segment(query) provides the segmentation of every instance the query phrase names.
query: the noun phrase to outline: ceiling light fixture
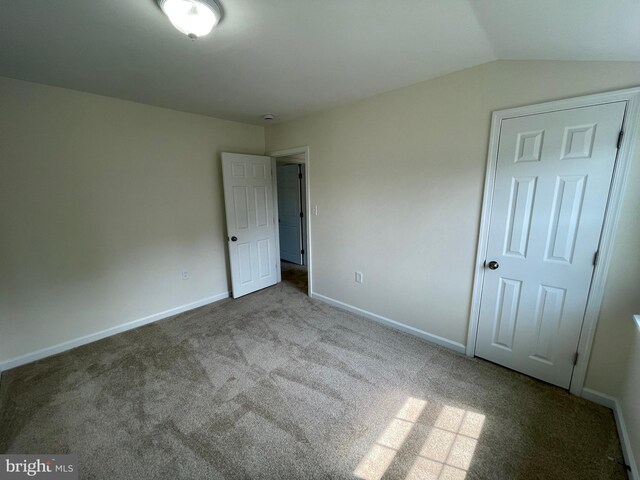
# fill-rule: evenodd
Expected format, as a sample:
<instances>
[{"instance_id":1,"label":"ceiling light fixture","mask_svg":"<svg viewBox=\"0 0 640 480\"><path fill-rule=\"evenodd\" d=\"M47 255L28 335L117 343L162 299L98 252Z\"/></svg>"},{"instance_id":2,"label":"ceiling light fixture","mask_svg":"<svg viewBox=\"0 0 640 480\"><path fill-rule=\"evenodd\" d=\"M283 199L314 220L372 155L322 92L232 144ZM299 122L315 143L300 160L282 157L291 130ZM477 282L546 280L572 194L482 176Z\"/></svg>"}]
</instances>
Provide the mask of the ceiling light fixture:
<instances>
[{"instance_id":1,"label":"ceiling light fixture","mask_svg":"<svg viewBox=\"0 0 640 480\"><path fill-rule=\"evenodd\" d=\"M176 29L183 33L193 40L210 33L214 26L218 24L222 16L222 11L219 4L214 0L157 0L160 7L167 16Z\"/></svg>"}]
</instances>

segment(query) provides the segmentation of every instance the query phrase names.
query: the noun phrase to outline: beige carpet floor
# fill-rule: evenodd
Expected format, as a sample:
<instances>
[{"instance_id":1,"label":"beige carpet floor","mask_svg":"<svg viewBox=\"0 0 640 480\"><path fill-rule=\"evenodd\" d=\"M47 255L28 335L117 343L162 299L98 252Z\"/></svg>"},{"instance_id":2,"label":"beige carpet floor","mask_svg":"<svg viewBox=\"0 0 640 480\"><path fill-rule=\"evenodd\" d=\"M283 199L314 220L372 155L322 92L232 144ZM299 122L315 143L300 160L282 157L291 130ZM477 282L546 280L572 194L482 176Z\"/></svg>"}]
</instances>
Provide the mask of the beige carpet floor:
<instances>
[{"instance_id":1,"label":"beige carpet floor","mask_svg":"<svg viewBox=\"0 0 640 480\"><path fill-rule=\"evenodd\" d=\"M0 386L0 453L77 453L81 478L92 479L441 479L626 479L619 443L611 411L538 381L478 359L471 359L307 298L304 270L288 267L282 283L237 300L225 300L31 364L4 372Z\"/></svg>"}]
</instances>

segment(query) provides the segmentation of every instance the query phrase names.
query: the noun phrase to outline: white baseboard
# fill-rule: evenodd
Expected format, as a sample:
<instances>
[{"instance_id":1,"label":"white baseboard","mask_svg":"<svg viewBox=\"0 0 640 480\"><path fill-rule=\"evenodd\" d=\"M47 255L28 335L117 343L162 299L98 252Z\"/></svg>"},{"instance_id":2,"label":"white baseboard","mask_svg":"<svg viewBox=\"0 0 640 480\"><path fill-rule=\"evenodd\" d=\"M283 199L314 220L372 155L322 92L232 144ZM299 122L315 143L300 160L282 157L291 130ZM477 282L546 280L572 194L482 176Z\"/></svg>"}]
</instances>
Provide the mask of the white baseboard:
<instances>
[{"instance_id":1,"label":"white baseboard","mask_svg":"<svg viewBox=\"0 0 640 480\"><path fill-rule=\"evenodd\" d=\"M630 443L628 432L621 407L617 398L588 388L583 388L582 393L582 397L593 402L609 408L613 410L619 437L625 462L632 468L628 473L631 480L640 480L640 475Z\"/></svg>"},{"instance_id":2,"label":"white baseboard","mask_svg":"<svg viewBox=\"0 0 640 480\"><path fill-rule=\"evenodd\" d=\"M615 411L617 407L618 402L616 398L612 396L587 388L583 388L581 396L586 399Z\"/></svg>"},{"instance_id":3,"label":"white baseboard","mask_svg":"<svg viewBox=\"0 0 640 480\"><path fill-rule=\"evenodd\" d=\"M359 308L320 294L312 292L311 297L333 306L350 312L401 331L421 338L430 342L450 349L463 354L466 352L466 347L462 344L424 331L368 311Z\"/></svg>"},{"instance_id":4,"label":"white baseboard","mask_svg":"<svg viewBox=\"0 0 640 480\"><path fill-rule=\"evenodd\" d=\"M96 332L82 337L71 340L10 359L4 362L0 363L0 372L42 359L77 347L148 324L155 322L174 315L218 301L229 297L229 292L219 294L209 297L184 305L170 309L123 324Z\"/></svg>"}]
</instances>

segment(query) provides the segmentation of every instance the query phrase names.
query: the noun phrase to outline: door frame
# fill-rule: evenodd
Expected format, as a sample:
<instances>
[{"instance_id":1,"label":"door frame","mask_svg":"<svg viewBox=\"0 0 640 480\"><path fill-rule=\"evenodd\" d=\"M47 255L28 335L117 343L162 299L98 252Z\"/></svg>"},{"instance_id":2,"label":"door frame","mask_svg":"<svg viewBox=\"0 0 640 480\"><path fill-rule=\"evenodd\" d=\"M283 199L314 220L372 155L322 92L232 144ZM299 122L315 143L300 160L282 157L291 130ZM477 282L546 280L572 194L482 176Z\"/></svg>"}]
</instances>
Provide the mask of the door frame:
<instances>
[{"instance_id":1,"label":"door frame","mask_svg":"<svg viewBox=\"0 0 640 480\"><path fill-rule=\"evenodd\" d=\"M308 281L308 296L311 297L312 293L312 264L313 260L312 251L312 238L311 219L309 213L311 203L310 166L310 152L308 146L302 146L270 152L265 155L272 157L272 177L275 215L278 219L277 188L277 181L276 168L277 159L283 157L291 157L297 155L303 155L303 159L295 158L286 159L291 163L296 163L304 165L304 189L305 203L304 210L306 234L305 257L307 269ZM280 251L279 229L276 229L276 248ZM281 269L278 267L278 282L281 282Z\"/></svg>"},{"instance_id":2,"label":"door frame","mask_svg":"<svg viewBox=\"0 0 640 480\"><path fill-rule=\"evenodd\" d=\"M597 324L602 304L606 279L611 260L614 241L620 218L620 211L630 164L639 135L640 99L640 87L612 91L502 110L492 112L492 116L484 190L476 258L466 351L467 356L475 356L482 290L485 270L484 266L488 244L489 227L496 176L498 148L502 121L506 119L623 101L627 102L622 128L624 132L621 145L618 151L601 236L597 263L594 270L578 345L578 361L573 370L569 391L576 395L581 395L583 388Z\"/></svg>"}]
</instances>

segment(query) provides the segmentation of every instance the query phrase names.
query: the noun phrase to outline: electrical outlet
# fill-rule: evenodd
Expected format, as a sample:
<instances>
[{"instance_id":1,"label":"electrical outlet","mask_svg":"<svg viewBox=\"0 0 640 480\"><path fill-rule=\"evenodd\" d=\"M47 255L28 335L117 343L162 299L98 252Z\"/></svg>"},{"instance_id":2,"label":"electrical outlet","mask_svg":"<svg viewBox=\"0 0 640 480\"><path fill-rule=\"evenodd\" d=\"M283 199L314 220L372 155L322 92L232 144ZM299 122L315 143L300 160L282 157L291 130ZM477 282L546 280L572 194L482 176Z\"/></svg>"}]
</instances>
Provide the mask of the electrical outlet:
<instances>
[{"instance_id":1,"label":"electrical outlet","mask_svg":"<svg viewBox=\"0 0 640 480\"><path fill-rule=\"evenodd\" d=\"M190 279L190 272L185 270L186 271L182 271L182 281Z\"/></svg>"},{"instance_id":2,"label":"electrical outlet","mask_svg":"<svg viewBox=\"0 0 640 480\"><path fill-rule=\"evenodd\" d=\"M363 283L363 273L361 272L356 271L355 274L355 282L361 284Z\"/></svg>"}]
</instances>

